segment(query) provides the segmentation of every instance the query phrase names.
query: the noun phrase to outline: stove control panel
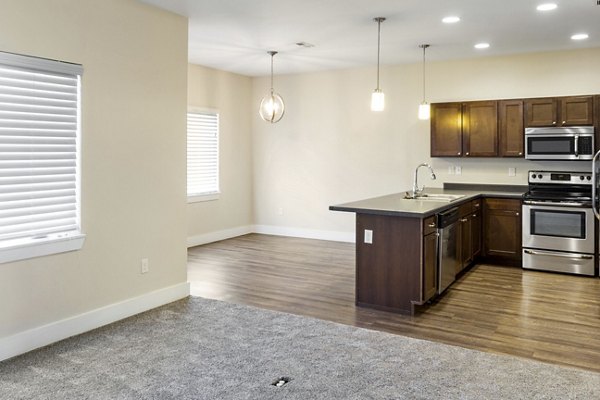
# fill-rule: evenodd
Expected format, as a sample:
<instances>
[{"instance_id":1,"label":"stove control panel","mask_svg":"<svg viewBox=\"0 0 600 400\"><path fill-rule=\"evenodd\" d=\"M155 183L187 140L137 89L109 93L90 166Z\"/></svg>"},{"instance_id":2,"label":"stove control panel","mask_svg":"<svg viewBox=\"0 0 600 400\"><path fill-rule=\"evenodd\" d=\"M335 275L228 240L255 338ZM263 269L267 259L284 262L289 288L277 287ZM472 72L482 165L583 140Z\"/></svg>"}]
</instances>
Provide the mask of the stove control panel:
<instances>
[{"instance_id":1,"label":"stove control panel","mask_svg":"<svg viewBox=\"0 0 600 400\"><path fill-rule=\"evenodd\" d=\"M528 181L530 184L541 183L546 183L572 185L574 184L581 185L592 185L592 172L576 172L554 171L529 171L528 177Z\"/></svg>"}]
</instances>

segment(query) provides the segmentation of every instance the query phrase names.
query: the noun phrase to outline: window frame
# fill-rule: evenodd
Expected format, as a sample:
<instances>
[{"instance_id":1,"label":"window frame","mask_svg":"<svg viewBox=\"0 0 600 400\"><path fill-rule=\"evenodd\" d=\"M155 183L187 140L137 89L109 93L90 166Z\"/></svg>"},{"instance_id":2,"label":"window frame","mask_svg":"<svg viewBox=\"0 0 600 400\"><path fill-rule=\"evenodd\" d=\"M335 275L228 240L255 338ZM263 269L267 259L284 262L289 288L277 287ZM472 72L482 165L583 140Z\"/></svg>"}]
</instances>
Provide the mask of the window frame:
<instances>
[{"instance_id":1,"label":"window frame","mask_svg":"<svg viewBox=\"0 0 600 400\"><path fill-rule=\"evenodd\" d=\"M81 218L81 135L82 83L83 69L82 65L38 57L4 52L0 52L0 66L18 69L37 70L43 73L62 74L70 75L77 78L77 95L75 141L75 176L74 180L75 186L75 229L60 231L43 235L31 234L27 236L13 238L0 241L0 264L38 257L78 250L82 248L86 235L82 233Z\"/></svg>"},{"instance_id":2,"label":"window frame","mask_svg":"<svg viewBox=\"0 0 600 400\"><path fill-rule=\"evenodd\" d=\"M221 126L220 121L220 113L218 109L212 108L189 106L186 115L186 195L188 204L202 202L218 200L221 194L220 175L220 138L221 134L220 129ZM187 178L189 174L188 158L187 153L187 142L189 133L187 129L187 122L190 114L212 114L216 116L217 120L216 144L217 150L216 158L217 162L216 168L217 170L217 176L216 191L189 195L187 189Z\"/></svg>"}]
</instances>

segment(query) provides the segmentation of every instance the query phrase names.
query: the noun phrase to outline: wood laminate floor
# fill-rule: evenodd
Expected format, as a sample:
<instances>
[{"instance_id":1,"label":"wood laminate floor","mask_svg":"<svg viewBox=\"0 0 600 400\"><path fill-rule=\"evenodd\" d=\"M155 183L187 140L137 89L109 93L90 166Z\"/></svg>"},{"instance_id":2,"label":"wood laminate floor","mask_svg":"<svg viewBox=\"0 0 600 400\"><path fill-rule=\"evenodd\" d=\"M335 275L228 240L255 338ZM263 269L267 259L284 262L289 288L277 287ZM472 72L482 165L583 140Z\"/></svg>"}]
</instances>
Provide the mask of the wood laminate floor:
<instances>
[{"instance_id":1,"label":"wood laminate floor","mask_svg":"<svg viewBox=\"0 0 600 400\"><path fill-rule=\"evenodd\" d=\"M355 326L441 342L484 351L514 355L552 363L567 365L600 372L600 279L522 270L517 268L478 264L459 279L439 300L424 308L414 317L356 307L354 303L355 254L354 244L253 234L236 238L192 248L188 252L188 277L193 295L317 318Z\"/></svg>"}]
</instances>

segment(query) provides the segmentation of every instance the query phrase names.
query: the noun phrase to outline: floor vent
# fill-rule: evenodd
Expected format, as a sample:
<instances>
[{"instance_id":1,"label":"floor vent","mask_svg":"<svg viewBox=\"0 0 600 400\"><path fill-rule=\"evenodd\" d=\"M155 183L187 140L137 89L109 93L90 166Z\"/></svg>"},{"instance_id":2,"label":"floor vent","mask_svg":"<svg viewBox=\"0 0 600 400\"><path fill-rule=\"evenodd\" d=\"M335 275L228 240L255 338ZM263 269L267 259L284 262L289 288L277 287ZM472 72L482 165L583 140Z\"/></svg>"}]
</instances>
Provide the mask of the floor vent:
<instances>
[{"instance_id":1,"label":"floor vent","mask_svg":"<svg viewBox=\"0 0 600 400\"><path fill-rule=\"evenodd\" d=\"M270 385L277 387L281 387L285 385L291 381L291 378L287 377L282 377L277 379Z\"/></svg>"}]
</instances>

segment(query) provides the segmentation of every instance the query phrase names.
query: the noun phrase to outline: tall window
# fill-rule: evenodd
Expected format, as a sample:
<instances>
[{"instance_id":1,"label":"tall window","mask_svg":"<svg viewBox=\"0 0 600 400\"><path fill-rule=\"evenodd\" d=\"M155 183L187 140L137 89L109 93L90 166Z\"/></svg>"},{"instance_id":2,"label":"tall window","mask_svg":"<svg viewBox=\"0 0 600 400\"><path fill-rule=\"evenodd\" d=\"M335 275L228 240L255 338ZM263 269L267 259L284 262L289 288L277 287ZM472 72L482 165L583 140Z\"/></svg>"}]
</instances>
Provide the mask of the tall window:
<instances>
[{"instance_id":1,"label":"tall window","mask_svg":"<svg viewBox=\"0 0 600 400\"><path fill-rule=\"evenodd\" d=\"M80 98L80 84L83 68L79 65L51 60L0 52L0 262L8 261L70 250L81 247L83 239L80 233L79 168Z\"/></svg>"},{"instance_id":2,"label":"tall window","mask_svg":"<svg viewBox=\"0 0 600 400\"><path fill-rule=\"evenodd\" d=\"M188 201L197 201L210 200L218 198L219 190L219 116L217 112L191 111L187 115L187 191Z\"/></svg>"}]
</instances>

